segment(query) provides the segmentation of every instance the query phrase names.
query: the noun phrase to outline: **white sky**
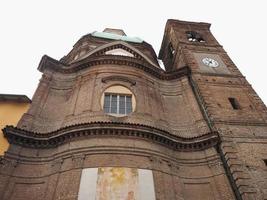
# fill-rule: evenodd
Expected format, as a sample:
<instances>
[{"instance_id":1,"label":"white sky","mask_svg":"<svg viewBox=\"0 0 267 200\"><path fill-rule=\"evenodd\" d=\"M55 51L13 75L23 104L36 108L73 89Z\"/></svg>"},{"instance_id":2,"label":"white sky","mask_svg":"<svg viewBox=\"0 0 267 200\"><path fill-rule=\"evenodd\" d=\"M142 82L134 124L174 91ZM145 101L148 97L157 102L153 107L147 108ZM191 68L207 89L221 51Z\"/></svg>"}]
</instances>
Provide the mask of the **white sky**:
<instances>
[{"instance_id":1,"label":"white sky","mask_svg":"<svg viewBox=\"0 0 267 200\"><path fill-rule=\"evenodd\" d=\"M152 45L158 55L162 39L166 21L169 18L192 21L208 22L212 24L211 29L215 37L224 47L232 59L265 103L267 103L267 79L265 75L267 71L267 50L267 2L263 0L227 0L223 1L207 0L166 0L162 1L142 0L123 0L103 1L99 0L89 1L75 0L71 1L49 0L42 1L34 0L0 0L0 56L1 60L0 93L26 94L31 98L36 88L41 75L37 67L42 56L46 54L58 60L68 53L76 41L82 36L95 30L102 31L105 27L118 28L124 29L127 35L140 37Z\"/></svg>"}]
</instances>

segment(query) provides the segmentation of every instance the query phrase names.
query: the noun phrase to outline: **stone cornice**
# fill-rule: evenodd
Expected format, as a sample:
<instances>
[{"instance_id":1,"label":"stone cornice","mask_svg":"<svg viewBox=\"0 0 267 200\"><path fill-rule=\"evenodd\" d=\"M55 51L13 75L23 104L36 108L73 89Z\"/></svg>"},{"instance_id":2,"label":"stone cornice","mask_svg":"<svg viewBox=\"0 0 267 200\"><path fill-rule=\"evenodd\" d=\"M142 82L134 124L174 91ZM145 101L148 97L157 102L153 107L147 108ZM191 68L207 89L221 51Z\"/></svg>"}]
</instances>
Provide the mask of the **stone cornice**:
<instances>
[{"instance_id":1,"label":"stone cornice","mask_svg":"<svg viewBox=\"0 0 267 200\"><path fill-rule=\"evenodd\" d=\"M106 83L110 81L121 81L130 83L132 86L135 85L136 85L136 81L133 80L127 77L121 76L111 76L103 78L102 79L101 81L104 83Z\"/></svg>"},{"instance_id":2,"label":"stone cornice","mask_svg":"<svg viewBox=\"0 0 267 200\"><path fill-rule=\"evenodd\" d=\"M234 125L249 126L258 126L263 127L261 126L267 127L267 123L262 121L258 121L246 120L224 120L214 119L213 122L217 124L221 124Z\"/></svg>"},{"instance_id":3,"label":"stone cornice","mask_svg":"<svg viewBox=\"0 0 267 200\"><path fill-rule=\"evenodd\" d=\"M163 130L158 129L148 126L138 124L111 122L94 122L92 123L80 124L67 127L58 130L53 132L47 133L37 133L31 132L17 128L12 126L8 126L3 129L4 135L11 144L15 144L31 148L53 148L65 143L73 140L91 138L96 137L100 138L107 137L117 137L137 139L142 139L161 144L175 150L180 151L196 151L205 149L216 145L219 141L217 132L211 132L197 137L189 138L178 137Z\"/></svg>"},{"instance_id":4,"label":"stone cornice","mask_svg":"<svg viewBox=\"0 0 267 200\"><path fill-rule=\"evenodd\" d=\"M162 69L155 67L145 61L134 58L122 56L114 55L107 55L93 56L72 64L71 65L67 65L50 57L46 55L42 57L42 58L38 67L38 70L42 72L46 70L50 70L59 72L64 73L73 73L93 66L110 64L111 65L126 65L130 67L134 67L142 70L160 79L165 80L170 80L179 78L183 76L189 75L191 73L190 68L186 66L171 72L166 72Z\"/></svg>"}]
</instances>

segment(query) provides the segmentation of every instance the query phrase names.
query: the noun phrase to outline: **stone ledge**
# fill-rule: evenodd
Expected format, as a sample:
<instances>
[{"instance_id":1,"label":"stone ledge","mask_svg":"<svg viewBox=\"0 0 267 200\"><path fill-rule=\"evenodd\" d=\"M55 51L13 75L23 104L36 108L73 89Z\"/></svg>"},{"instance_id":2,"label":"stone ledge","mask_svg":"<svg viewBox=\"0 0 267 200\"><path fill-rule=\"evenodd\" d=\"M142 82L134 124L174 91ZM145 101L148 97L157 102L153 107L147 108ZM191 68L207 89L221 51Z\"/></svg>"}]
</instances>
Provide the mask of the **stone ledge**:
<instances>
[{"instance_id":1,"label":"stone ledge","mask_svg":"<svg viewBox=\"0 0 267 200\"><path fill-rule=\"evenodd\" d=\"M148 140L162 145L167 146L172 149L182 151L193 151L202 150L216 145L219 141L217 132L211 132L197 137L187 138L179 137L162 130L152 127L138 124L107 122L91 122L93 123L79 124L63 128L53 132L45 133L36 133L16 128L12 126L8 126L3 129L4 135L10 143L19 145L31 148L53 148L72 140L87 137L85 138L96 137L128 137Z\"/></svg>"}]
</instances>

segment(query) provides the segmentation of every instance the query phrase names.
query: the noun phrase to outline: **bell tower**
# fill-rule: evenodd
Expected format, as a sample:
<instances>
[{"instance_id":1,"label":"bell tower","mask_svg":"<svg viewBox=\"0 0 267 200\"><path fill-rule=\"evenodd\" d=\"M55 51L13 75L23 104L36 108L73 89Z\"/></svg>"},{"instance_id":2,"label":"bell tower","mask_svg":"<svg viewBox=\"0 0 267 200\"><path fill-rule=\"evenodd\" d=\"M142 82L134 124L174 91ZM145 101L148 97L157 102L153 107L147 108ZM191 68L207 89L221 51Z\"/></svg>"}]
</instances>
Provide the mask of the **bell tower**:
<instances>
[{"instance_id":1,"label":"bell tower","mask_svg":"<svg viewBox=\"0 0 267 200\"><path fill-rule=\"evenodd\" d=\"M159 56L163 61L167 71L169 73L187 65L191 69L190 82L200 106L211 129L218 131L221 143L218 147L218 150L231 183L237 199L262 199L267 198L266 160L267 158L267 111L266 107L248 82L212 34L210 30L210 24L206 23L202 23L188 22L176 20L168 20L166 26L162 45Z\"/></svg>"}]
</instances>

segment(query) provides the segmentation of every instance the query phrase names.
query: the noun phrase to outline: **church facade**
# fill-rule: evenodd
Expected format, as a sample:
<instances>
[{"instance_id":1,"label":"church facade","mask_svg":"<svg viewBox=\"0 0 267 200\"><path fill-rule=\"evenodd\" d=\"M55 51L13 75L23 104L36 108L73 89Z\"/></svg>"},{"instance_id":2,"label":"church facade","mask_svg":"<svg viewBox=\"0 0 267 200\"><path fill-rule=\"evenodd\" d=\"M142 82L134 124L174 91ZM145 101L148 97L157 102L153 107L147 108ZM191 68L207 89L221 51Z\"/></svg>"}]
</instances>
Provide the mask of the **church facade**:
<instances>
[{"instance_id":1,"label":"church facade","mask_svg":"<svg viewBox=\"0 0 267 200\"><path fill-rule=\"evenodd\" d=\"M210 24L175 20L167 20L161 48L158 57L150 44L137 37L129 37L120 29L106 29L102 32L95 32L81 37L69 53L58 61L46 55L41 59L38 69L43 75L33 97L30 108L22 117L16 127L7 126L2 130L10 145L0 163L0 199L7 200L60 200L186 200L201 199L228 200L233 199L244 200L267 199L267 110L264 104L219 43L210 32ZM160 67L158 58L163 61L165 70Z\"/></svg>"}]
</instances>

